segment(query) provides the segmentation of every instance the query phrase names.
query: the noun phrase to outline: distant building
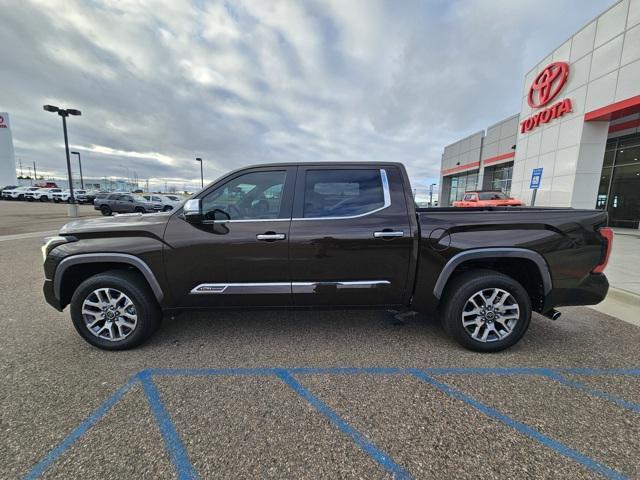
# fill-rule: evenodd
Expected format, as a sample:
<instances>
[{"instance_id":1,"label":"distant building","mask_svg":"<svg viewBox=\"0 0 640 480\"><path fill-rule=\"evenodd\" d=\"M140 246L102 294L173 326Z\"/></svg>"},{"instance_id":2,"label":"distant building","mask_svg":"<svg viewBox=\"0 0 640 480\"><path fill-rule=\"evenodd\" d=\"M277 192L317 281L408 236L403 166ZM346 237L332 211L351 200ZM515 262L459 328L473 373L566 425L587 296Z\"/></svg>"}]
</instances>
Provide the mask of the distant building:
<instances>
[{"instance_id":1,"label":"distant building","mask_svg":"<svg viewBox=\"0 0 640 480\"><path fill-rule=\"evenodd\" d=\"M597 209L608 210L610 225L620 227L639 228L640 222L640 0L622 0L604 12L546 56L524 76L520 113L445 147L442 157L441 174L441 205L446 206L461 198L465 190L484 189L499 189L530 204L532 199L531 181L534 169L542 169L541 183L536 195L535 205Z\"/></svg>"},{"instance_id":2,"label":"distant building","mask_svg":"<svg viewBox=\"0 0 640 480\"><path fill-rule=\"evenodd\" d=\"M0 186L8 185L16 183L16 167L12 136L11 128L8 113L4 112L0 112Z\"/></svg>"}]
</instances>

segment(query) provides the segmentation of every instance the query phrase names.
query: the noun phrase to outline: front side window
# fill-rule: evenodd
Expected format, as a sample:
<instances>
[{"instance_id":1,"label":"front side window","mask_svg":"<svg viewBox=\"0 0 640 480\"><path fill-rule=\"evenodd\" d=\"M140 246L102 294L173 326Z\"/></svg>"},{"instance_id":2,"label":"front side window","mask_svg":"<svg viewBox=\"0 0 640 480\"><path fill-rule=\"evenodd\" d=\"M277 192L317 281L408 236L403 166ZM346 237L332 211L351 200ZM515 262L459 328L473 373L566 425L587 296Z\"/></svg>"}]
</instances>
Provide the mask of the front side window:
<instances>
[{"instance_id":1,"label":"front side window","mask_svg":"<svg viewBox=\"0 0 640 480\"><path fill-rule=\"evenodd\" d=\"M231 220L245 220L274 219L281 218L281 205L286 175L286 171L264 171L244 174L229 181L205 196L202 200L202 209L205 220L214 220L214 210L221 210L227 213Z\"/></svg>"},{"instance_id":2,"label":"front side window","mask_svg":"<svg viewBox=\"0 0 640 480\"><path fill-rule=\"evenodd\" d=\"M381 208L385 206L385 197L382 174L379 169L360 169L348 170L339 169L335 170L309 170L306 174L303 218L347 217L365 214Z\"/></svg>"}]
</instances>

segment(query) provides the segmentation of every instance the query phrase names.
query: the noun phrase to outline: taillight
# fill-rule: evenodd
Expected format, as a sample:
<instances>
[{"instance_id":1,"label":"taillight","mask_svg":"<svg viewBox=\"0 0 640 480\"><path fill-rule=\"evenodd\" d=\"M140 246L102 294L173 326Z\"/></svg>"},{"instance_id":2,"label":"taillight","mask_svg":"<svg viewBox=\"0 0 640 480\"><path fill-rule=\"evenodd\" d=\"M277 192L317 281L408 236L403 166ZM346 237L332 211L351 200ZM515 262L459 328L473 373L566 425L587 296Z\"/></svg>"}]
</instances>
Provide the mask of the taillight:
<instances>
[{"instance_id":1,"label":"taillight","mask_svg":"<svg viewBox=\"0 0 640 480\"><path fill-rule=\"evenodd\" d=\"M598 232L603 238L605 243L602 257L600 263L591 271L594 273L602 273L606 267L609 259L612 248L614 234L612 229L608 227L603 227L598 230Z\"/></svg>"}]
</instances>

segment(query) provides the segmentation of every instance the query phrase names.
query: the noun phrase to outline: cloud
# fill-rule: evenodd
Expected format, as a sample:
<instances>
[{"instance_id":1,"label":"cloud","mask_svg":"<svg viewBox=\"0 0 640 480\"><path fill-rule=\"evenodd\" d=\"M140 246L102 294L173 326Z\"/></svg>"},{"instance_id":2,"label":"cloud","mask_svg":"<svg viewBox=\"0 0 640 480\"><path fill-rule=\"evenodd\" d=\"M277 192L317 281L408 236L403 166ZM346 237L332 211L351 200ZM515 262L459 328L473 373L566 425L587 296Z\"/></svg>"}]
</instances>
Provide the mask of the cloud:
<instances>
[{"instance_id":1,"label":"cloud","mask_svg":"<svg viewBox=\"0 0 640 480\"><path fill-rule=\"evenodd\" d=\"M391 2L374 0L183 2L173 1L110 1L51 0L3 3L0 33L1 107L11 114L17 156L26 163L37 162L39 171L63 177L65 171L59 118L41 110L45 103L82 109L83 115L69 119L70 140L74 148L83 151L84 176L125 176L127 170L150 182L199 185L198 155L205 159L205 176L210 179L246 164L282 161L339 160L389 160L405 162L415 183L430 184L437 176L443 146L519 111L523 74L595 15L604 10L611 1L539 0L534 3L492 0Z\"/></svg>"}]
</instances>

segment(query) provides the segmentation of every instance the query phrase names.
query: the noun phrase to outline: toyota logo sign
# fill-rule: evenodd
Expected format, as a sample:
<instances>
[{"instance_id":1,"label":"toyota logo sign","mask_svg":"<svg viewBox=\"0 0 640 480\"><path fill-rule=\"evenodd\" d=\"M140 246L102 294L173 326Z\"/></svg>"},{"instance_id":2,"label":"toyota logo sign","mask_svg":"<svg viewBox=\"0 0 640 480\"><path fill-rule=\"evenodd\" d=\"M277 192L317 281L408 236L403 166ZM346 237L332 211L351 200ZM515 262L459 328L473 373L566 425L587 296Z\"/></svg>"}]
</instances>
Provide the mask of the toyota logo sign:
<instances>
[{"instance_id":1,"label":"toyota logo sign","mask_svg":"<svg viewBox=\"0 0 640 480\"><path fill-rule=\"evenodd\" d=\"M555 98L563 87L567 79L569 72L569 65L565 62L554 62L545 67L535 78L530 87L528 95L528 104L533 108L539 108L545 105Z\"/></svg>"},{"instance_id":2,"label":"toyota logo sign","mask_svg":"<svg viewBox=\"0 0 640 480\"><path fill-rule=\"evenodd\" d=\"M569 73L569 65L565 62L555 62L546 66L535 78L530 86L527 98L529 106L536 109L543 107L551 102L560 92L567 80ZM526 133L541 125L551 121L573 111L571 99L567 98L541 110L529 117L524 119L520 123L520 133Z\"/></svg>"}]
</instances>

